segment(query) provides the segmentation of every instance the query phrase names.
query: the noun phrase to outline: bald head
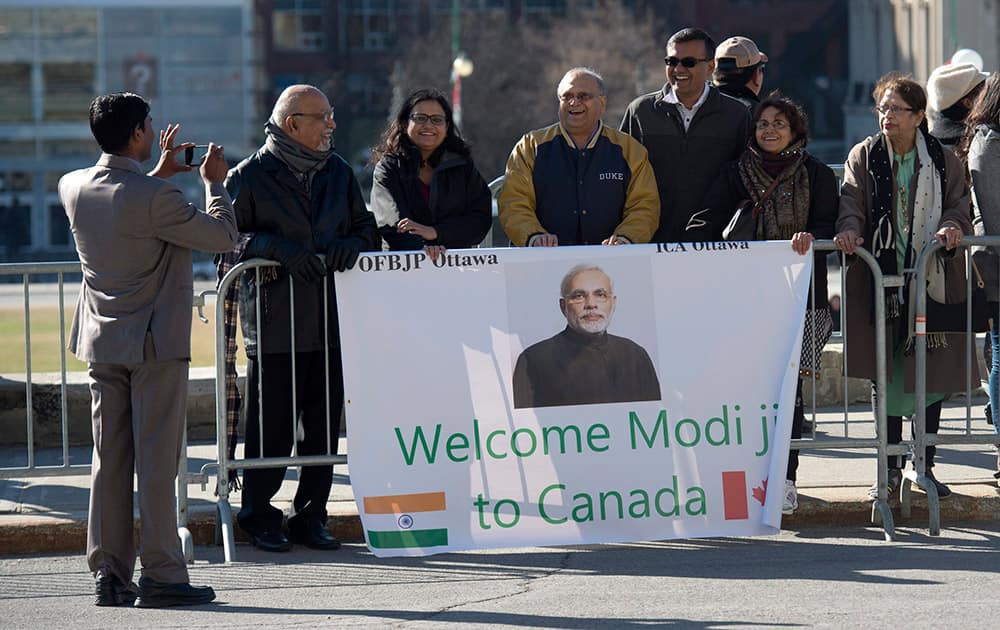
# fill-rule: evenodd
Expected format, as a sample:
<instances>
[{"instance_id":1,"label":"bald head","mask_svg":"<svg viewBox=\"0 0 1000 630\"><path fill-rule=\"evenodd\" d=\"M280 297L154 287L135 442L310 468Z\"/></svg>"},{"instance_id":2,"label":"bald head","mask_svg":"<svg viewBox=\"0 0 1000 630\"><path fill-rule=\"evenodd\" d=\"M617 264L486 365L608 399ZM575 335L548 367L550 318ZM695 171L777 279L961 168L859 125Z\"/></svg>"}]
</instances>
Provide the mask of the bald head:
<instances>
[{"instance_id":1,"label":"bald head","mask_svg":"<svg viewBox=\"0 0 1000 630\"><path fill-rule=\"evenodd\" d=\"M271 121L287 131L286 126L288 117L292 114L301 111L301 103L310 97L314 98L321 97L325 99L325 95L317 88L310 85L301 84L287 87L279 96L273 108L271 116Z\"/></svg>"},{"instance_id":2,"label":"bald head","mask_svg":"<svg viewBox=\"0 0 1000 630\"><path fill-rule=\"evenodd\" d=\"M330 149L333 130L336 126L332 116L333 111L326 96L317 87L301 84L288 87L280 94L273 108L270 120L292 138L309 149L323 151Z\"/></svg>"},{"instance_id":3,"label":"bald head","mask_svg":"<svg viewBox=\"0 0 1000 630\"><path fill-rule=\"evenodd\" d=\"M588 77L594 81L597 87L596 93L599 95L605 95L605 83L603 77L596 71L591 68L585 67L575 67L566 72L557 87L557 96L563 93L563 87L570 85L579 77Z\"/></svg>"}]
</instances>

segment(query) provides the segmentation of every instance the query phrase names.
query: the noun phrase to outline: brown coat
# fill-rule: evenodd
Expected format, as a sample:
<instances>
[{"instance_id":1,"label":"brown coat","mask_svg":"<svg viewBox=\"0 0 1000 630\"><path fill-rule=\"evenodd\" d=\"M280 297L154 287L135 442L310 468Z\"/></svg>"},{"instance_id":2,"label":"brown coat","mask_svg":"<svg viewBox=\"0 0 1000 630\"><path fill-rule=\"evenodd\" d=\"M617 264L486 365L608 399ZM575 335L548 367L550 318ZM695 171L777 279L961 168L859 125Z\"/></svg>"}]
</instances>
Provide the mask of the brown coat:
<instances>
[{"instance_id":1,"label":"brown coat","mask_svg":"<svg viewBox=\"0 0 1000 630\"><path fill-rule=\"evenodd\" d=\"M849 260L846 283L849 302L847 306L848 376L875 379L875 330L872 316L873 282L868 266L862 260ZM869 154L879 136L872 136L853 147L846 161L836 231L851 230L865 238L864 249L870 248L871 195L873 180L868 166ZM964 391L967 385L965 333L950 333L946 335L948 347L928 350L927 374L928 392L942 393ZM972 234L973 230L969 215L969 195L960 161L949 149L945 148L945 181L941 183L945 191L945 200L939 227L949 223L961 229L964 234ZM950 255L941 250L940 254L945 265L946 299L948 303L964 302L966 296L965 262L963 256ZM911 353L905 360L905 391L914 391L915 357ZM893 338L892 324L887 324L887 359L891 362ZM975 384L979 381L977 362L973 356L971 382ZM919 161L909 186L915 188ZM891 365L887 365L887 375L890 382L892 377ZM895 186L892 206L896 204ZM911 196L910 207L912 212L913 201Z\"/></svg>"}]
</instances>

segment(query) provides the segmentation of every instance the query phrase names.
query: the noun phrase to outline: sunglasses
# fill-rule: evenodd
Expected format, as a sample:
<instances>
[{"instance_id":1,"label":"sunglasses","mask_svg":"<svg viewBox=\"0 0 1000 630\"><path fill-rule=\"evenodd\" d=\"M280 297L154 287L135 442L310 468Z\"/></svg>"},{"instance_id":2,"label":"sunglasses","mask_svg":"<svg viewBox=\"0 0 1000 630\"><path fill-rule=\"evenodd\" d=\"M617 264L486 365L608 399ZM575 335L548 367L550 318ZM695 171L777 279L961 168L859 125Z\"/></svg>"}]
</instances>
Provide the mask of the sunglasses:
<instances>
[{"instance_id":1,"label":"sunglasses","mask_svg":"<svg viewBox=\"0 0 1000 630\"><path fill-rule=\"evenodd\" d=\"M672 68L676 67L679 64L689 69L695 67L698 63L710 61L708 58L702 59L691 57L679 58L671 56L664 58L666 65Z\"/></svg>"}]
</instances>

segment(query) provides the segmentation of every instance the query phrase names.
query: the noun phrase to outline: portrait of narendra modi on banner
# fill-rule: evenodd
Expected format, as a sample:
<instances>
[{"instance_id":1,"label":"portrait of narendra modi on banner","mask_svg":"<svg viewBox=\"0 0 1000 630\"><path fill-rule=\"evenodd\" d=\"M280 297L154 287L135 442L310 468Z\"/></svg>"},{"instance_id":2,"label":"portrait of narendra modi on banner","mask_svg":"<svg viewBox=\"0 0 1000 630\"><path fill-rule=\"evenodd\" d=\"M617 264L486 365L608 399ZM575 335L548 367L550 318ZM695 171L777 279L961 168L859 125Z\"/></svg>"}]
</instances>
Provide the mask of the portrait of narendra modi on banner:
<instances>
[{"instance_id":1,"label":"portrait of narendra modi on banner","mask_svg":"<svg viewBox=\"0 0 1000 630\"><path fill-rule=\"evenodd\" d=\"M628 328L633 333L643 330L653 331L651 298L647 295L650 283L641 284L633 273L614 274L632 280L624 291L617 291L613 273L614 261L605 259L600 265L586 262L567 267L564 262L560 267L561 276L557 283L552 268L541 273L536 265L533 273L534 283L541 281L547 284L529 293L535 297L533 305L517 304L518 314L550 326L543 338L538 341L540 330L521 338L530 346L512 354L516 357L512 380L514 407L519 409L543 407L661 400L661 389L651 354L657 356L654 348L646 349L643 343L610 331L626 329L615 325L617 312L630 310L634 313L625 322L636 321L635 312L643 311L648 325ZM513 303L511 308L512 330L521 330L517 324ZM509 295L527 294L522 284L521 289ZM642 285L647 291L636 291Z\"/></svg>"}]
</instances>

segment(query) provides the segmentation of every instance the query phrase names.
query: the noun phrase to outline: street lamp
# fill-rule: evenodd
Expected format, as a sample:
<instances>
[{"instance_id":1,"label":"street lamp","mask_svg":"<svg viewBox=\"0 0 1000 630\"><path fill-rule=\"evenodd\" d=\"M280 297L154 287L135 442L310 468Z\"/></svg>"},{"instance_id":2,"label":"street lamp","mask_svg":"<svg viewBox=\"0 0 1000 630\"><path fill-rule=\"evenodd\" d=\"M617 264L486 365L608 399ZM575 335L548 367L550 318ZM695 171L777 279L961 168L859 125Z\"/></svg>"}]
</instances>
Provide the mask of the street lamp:
<instances>
[{"instance_id":1,"label":"street lamp","mask_svg":"<svg viewBox=\"0 0 1000 630\"><path fill-rule=\"evenodd\" d=\"M453 61L451 77L453 91L452 94L452 101L454 112L454 122L457 128L461 129L462 123L461 89L461 79L470 76L474 69L474 65L471 59L466 56L464 52L459 52Z\"/></svg>"},{"instance_id":2,"label":"street lamp","mask_svg":"<svg viewBox=\"0 0 1000 630\"><path fill-rule=\"evenodd\" d=\"M467 57L464 52L459 52L458 56L454 59L452 66L454 72L460 77L464 78L469 76L473 73L474 67L472 60Z\"/></svg>"},{"instance_id":3,"label":"street lamp","mask_svg":"<svg viewBox=\"0 0 1000 630\"><path fill-rule=\"evenodd\" d=\"M459 0L452 0L452 55L454 56L451 73L453 117L455 126L460 129L462 124L461 89L461 79L471 75L474 68L473 62L460 49L460 23Z\"/></svg>"}]
</instances>

